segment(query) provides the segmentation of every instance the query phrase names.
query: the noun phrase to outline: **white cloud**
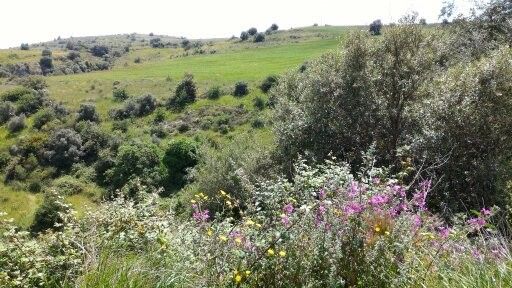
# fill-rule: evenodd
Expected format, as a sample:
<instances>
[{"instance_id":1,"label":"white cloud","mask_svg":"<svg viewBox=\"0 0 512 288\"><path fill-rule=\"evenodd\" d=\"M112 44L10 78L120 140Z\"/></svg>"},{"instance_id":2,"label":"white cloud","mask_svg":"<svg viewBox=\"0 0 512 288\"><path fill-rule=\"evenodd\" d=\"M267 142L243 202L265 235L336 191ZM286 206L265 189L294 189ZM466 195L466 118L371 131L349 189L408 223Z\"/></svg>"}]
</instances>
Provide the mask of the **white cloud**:
<instances>
[{"instance_id":1,"label":"white cloud","mask_svg":"<svg viewBox=\"0 0 512 288\"><path fill-rule=\"evenodd\" d=\"M2 0L2 8L0 20L0 48L17 46L23 42L35 43L59 37L118 34L135 32L163 34L193 38L227 37L239 34L241 30L254 26L262 31L275 22L283 29L310 25L314 23L336 25L352 25L367 24L378 17L386 23L397 20L406 13L416 11L430 22L436 22L443 0L361 0L355 1L337 0L316 0L312 1L292 0L261 0L257 1L237 0L197 0L175 1L151 0L138 1L134 0L93 0L83 1L49 0ZM461 0L456 3L462 7L467 7L470 3Z\"/></svg>"}]
</instances>

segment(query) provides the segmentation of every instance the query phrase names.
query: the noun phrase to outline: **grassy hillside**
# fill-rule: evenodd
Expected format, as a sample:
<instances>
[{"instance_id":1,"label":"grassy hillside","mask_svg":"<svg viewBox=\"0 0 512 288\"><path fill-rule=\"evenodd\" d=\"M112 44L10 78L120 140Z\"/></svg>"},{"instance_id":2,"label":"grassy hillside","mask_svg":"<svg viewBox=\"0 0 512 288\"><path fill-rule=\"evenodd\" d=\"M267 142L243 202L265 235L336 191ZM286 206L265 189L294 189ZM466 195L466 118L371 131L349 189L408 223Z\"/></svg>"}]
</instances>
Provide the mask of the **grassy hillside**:
<instances>
[{"instance_id":1,"label":"grassy hillside","mask_svg":"<svg viewBox=\"0 0 512 288\"><path fill-rule=\"evenodd\" d=\"M226 117L241 117L234 122L228 135L249 131L263 139L271 140L271 133L269 128L255 130L250 126L249 119L265 118L268 113L254 108L252 103L256 97L267 99L257 86L267 75L284 73L290 69L296 69L303 63L339 46L345 35L358 27L309 27L278 32L267 36L264 43L242 42L238 39L191 40L201 42L203 51L187 50L180 47L151 48L148 43L150 39L158 37L169 43L178 43L183 39L165 36L151 36L138 34L74 38L70 40L80 43L92 43L109 44L117 47L131 43L130 51L117 58L110 70L78 74L47 76L46 80L48 84L49 97L65 105L74 114L82 103L94 103L102 120L102 128L111 130L112 122L108 115L110 109L123 105L113 100L112 93L114 83L123 88L133 97L149 92L162 102L174 93L174 89L185 73L192 73L198 86L198 100L181 112L164 111L169 126L175 126L185 121L195 123L190 130L182 134L186 137L202 136L219 141L230 141L222 132L198 128L200 118L209 117L214 121ZM34 212L41 200L41 195L28 192L22 182L14 186L5 184L0 185L0 210L5 210L23 226L27 226L31 221ZM9 64L24 62L36 65L43 47L51 48L54 57L66 55L65 43L71 39L62 39L30 46L32 50L24 51L16 49L0 50L0 64ZM152 115L142 118L132 119L127 134L129 138L141 138L150 139L149 128L152 122ZM40 132L32 128L28 128L16 134L10 134L4 124L0 129L0 150L5 151L20 139ZM92 205L100 194L99 188L91 184L92 193L71 196L66 199L79 210L84 205ZM244 97L234 97L229 95L236 81L246 81L249 85L250 93ZM204 98L205 92L212 86L221 86L224 95L215 101ZM0 80L0 93L17 86L16 81ZM241 116L234 116L235 111L241 104L245 111ZM32 116L27 119L27 126L31 127Z\"/></svg>"}]
</instances>

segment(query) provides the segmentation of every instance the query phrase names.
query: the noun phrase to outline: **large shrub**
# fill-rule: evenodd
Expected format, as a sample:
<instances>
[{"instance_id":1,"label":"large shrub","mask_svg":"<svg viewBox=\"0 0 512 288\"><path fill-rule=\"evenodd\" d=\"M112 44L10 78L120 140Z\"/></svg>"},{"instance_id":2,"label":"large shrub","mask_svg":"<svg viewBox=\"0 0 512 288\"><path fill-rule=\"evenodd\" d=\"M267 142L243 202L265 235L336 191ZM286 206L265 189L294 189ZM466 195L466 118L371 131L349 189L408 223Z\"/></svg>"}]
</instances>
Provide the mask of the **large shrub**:
<instances>
[{"instance_id":1,"label":"large shrub","mask_svg":"<svg viewBox=\"0 0 512 288\"><path fill-rule=\"evenodd\" d=\"M7 124L7 128L10 133L14 133L18 132L22 130L26 127L26 123L25 122L26 118L24 114L20 114L22 115L11 117Z\"/></svg>"},{"instance_id":2,"label":"large shrub","mask_svg":"<svg viewBox=\"0 0 512 288\"><path fill-rule=\"evenodd\" d=\"M143 117L148 115L152 113L156 109L157 105L157 100L152 94L146 94L141 96L133 98L125 103L123 107L115 109L112 109L109 113L112 118L117 120L121 120L129 118L138 117Z\"/></svg>"},{"instance_id":3,"label":"large shrub","mask_svg":"<svg viewBox=\"0 0 512 288\"><path fill-rule=\"evenodd\" d=\"M121 88L114 88L113 91L113 98L118 101L123 101L129 98L129 96L126 90L127 89Z\"/></svg>"},{"instance_id":4,"label":"large shrub","mask_svg":"<svg viewBox=\"0 0 512 288\"><path fill-rule=\"evenodd\" d=\"M257 29L253 27L249 29L248 29L247 33L251 36L252 36L256 35L258 31L257 30Z\"/></svg>"},{"instance_id":5,"label":"large shrub","mask_svg":"<svg viewBox=\"0 0 512 288\"><path fill-rule=\"evenodd\" d=\"M76 129L78 132L82 140L82 148L83 154L82 159L88 163L92 163L97 160L99 154L101 150L107 148L109 144L109 141L112 137L106 132L102 130L100 126L92 122L85 121L87 122L81 122L76 125Z\"/></svg>"},{"instance_id":6,"label":"large shrub","mask_svg":"<svg viewBox=\"0 0 512 288\"><path fill-rule=\"evenodd\" d=\"M34 114L32 127L39 130L39 129L43 128L43 126L49 123L57 118L57 116L53 109L49 108L46 108L39 111L35 115Z\"/></svg>"},{"instance_id":7,"label":"large shrub","mask_svg":"<svg viewBox=\"0 0 512 288\"><path fill-rule=\"evenodd\" d=\"M52 73L54 68L53 62L53 58L50 56L44 56L40 58L39 64L43 75L46 75Z\"/></svg>"},{"instance_id":8,"label":"large shrub","mask_svg":"<svg viewBox=\"0 0 512 288\"><path fill-rule=\"evenodd\" d=\"M1 101L0 104L0 125L6 123L9 119L15 115L15 107L11 102L5 101Z\"/></svg>"},{"instance_id":9,"label":"large shrub","mask_svg":"<svg viewBox=\"0 0 512 288\"><path fill-rule=\"evenodd\" d=\"M63 202L62 198L57 196L56 192L48 192L45 196L43 201L41 205L37 210L34 216L34 219L30 229L32 233L38 233L43 232L49 229L58 231L62 230L63 226L65 220L64 215L70 211L70 206Z\"/></svg>"},{"instance_id":10,"label":"large shrub","mask_svg":"<svg viewBox=\"0 0 512 288\"><path fill-rule=\"evenodd\" d=\"M90 50L93 55L97 57L102 57L110 53L110 49L108 46L102 45L94 45Z\"/></svg>"},{"instance_id":11,"label":"large shrub","mask_svg":"<svg viewBox=\"0 0 512 288\"><path fill-rule=\"evenodd\" d=\"M32 89L31 89L24 87L18 87L6 91L1 94L1 99L5 101L15 102L19 100L22 96L33 93Z\"/></svg>"},{"instance_id":12,"label":"large shrub","mask_svg":"<svg viewBox=\"0 0 512 288\"><path fill-rule=\"evenodd\" d=\"M242 33L241 31L240 38L242 41L245 41L249 39L249 34L245 31L243 31Z\"/></svg>"},{"instance_id":13,"label":"large shrub","mask_svg":"<svg viewBox=\"0 0 512 288\"><path fill-rule=\"evenodd\" d=\"M185 178L187 174L189 169L194 167L197 163L197 145L194 141L186 139L178 139L170 142L166 150L162 161L168 170L170 182L177 187L183 186L187 180Z\"/></svg>"},{"instance_id":14,"label":"large shrub","mask_svg":"<svg viewBox=\"0 0 512 288\"><path fill-rule=\"evenodd\" d=\"M125 144L120 146L112 168L111 168L105 172L104 176L111 192L111 196L115 195L116 190L121 189L126 185L138 178L143 185L154 187L160 187L163 176L161 166L161 153L157 146L151 143L141 142L136 142ZM132 197L137 195L128 195Z\"/></svg>"},{"instance_id":15,"label":"large shrub","mask_svg":"<svg viewBox=\"0 0 512 288\"><path fill-rule=\"evenodd\" d=\"M59 169L68 169L75 163L79 162L83 154L82 138L76 131L67 128L63 128L54 131L47 140L41 156L46 163Z\"/></svg>"},{"instance_id":16,"label":"large shrub","mask_svg":"<svg viewBox=\"0 0 512 288\"><path fill-rule=\"evenodd\" d=\"M181 81L176 88L173 96L168 100L167 105L170 109L174 109L178 110L183 109L186 105L195 101L196 97L197 90L195 81L192 74L187 73Z\"/></svg>"},{"instance_id":17,"label":"large shrub","mask_svg":"<svg viewBox=\"0 0 512 288\"><path fill-rule=\"evenodd\" d=\"M265 40L265 34L263 33L257 33L254 37L254 41L255 43L264 42Z\"/></svg>"},{"instance_id":18,"label":"large shrub","mask_svg":"<svg viewBox=\"0 0 512 288\"><path fill-rule=\"evenodd\" d=\"M100 120L99 115L96 110L96 106L94 104L88 103L84 103L86 104L80 104L80 107L78 111L76 121L78 122L82 121L99 122Z\"/></svg>"},{"instance_id":19,"label":"large shrub","mask_svg":"<svg viewBox=\"0 0 512 288\"><path fill-rule=\"evenodd\" d=\"M382 25L383 27L381 20L376 20L372 22L369 27L369 32L373 35L380 35L381 33Z\"/></svg>"},{"instance_id":20,"label":"large shrub","mask_svg":"<svg viewBox=\"0 0 512 288\"><path fill-rule=\"evenodd\" d=\"M247 95L249 92L248 86L247 82L242 81L238 81L240 82L235 83L233 91L233 96L239 97Z\"/></svg>"},{"instance_id":21,"label":"large shrub","mask_svg":"<svg viewBox=\"0 0 512 288\"><path fill-rule=\"evenodd\" d=\"M275 75L270 75L265 78L265 80L260 84L260 88L264 93L268 93L270 89L278 84L278 77Z\"/></svg>"}]
</instances>

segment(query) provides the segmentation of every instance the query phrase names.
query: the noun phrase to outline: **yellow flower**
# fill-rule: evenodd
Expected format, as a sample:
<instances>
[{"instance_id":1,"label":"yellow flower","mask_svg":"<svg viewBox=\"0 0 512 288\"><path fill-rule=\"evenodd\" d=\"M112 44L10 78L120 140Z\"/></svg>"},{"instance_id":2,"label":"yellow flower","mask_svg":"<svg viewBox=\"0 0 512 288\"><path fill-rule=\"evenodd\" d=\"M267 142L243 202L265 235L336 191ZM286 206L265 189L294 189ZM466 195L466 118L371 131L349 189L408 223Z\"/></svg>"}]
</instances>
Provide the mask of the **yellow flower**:
<instances>
[{"instance_id":1,"label":"yellow flower","mask_svg":"<svg viewBox=\"0 0 512 288\"><path fill-rule=\"evenodd\" d=\"M190 202L193 204L197 203L196 202L193 198Z\"/></svg>"},{"instance_id":2,"label":"yellow flower","mask_svg":"<svg viewBox=\"0 0 512 288\"><path fill-rule=\"evenodd\" d=\"M382 229L378 226L375 226L374 230L376 231L374 232L380 232L381 230Z\"/></svg>"},{"instance_id":3,"label":"yellow flower","mask_svg":"<svg viewBox=\"0 0 512 288\"><path fill-rule=\"evenodd\" d=\"M238 237L236 239L235 237L235 241L237 244L241 244L242 243L242 239Z\"/></svg>"},{"instance_id":4,"label":"yellow flower","mask_svg":"<svg viewBox=\"0 0 512 288\"><path fill-rule=\"evenodd\" d=\"M270 256L274 256L275 255L275 251L271 248L267 250L267 254Z\"/></svg>"},{"instance_id":5,"label":"yellow flower","mask_svg":"<svg viewBox=\"0 0 512 288\"><path fill-rule=\"evenodd\" d=\"M222 241L227 241L228 239L226 236L222 235L218 237L220 238L219 239Z\"/></svg>"},{"instance_id":6,"label":"yellow flower","mask_svg":"<svg viewBox=\"0 0 512 288\"><path fill-rule=\"evenodd\" d=\"M286 252L283 250L282 249L279 253L280 258L281 257L285 257L286 256Z\"/></svg>"},{"instance_id":7,"label":"yellow flower","mask_svg":"<svg viewBox=\"0 0 512 288\"><path fill-rule=\"evenodd\" d=\"M207 232L208 237L209 236L212 236L213 235L213 231L210 227Z\"/></svg>"},{"instance_id":8,"label":"yellow flower","mask_svg":"<svg viewBox=\"0 0 512 288\"><path fill-rule=\"evenodd\" d=\"M389 231L385 231L386 236L387 235L390 235L390 232Z\"/></svg>"},{"instance_id":9,"label":"yellow flower","mask_svg":"<svg viewBox=\"0 0 512 288\"><path fill-rule=\"evenodd\" d=\"M250 219L246 221L246 224L250 226L255 224L256 223L252 220Z\"/></svg>"},{"instance_id":10,"label":"yellow flower","mask_svg":"<svg viewBox=\"0 0 512 288\"><path fill-rule=\"evenodd\" d=\"M234 276L234 280L236 284L241 283L242 279L242 276L238 273Z\"/></svg>"},{"instance_id":11,"label":"yellow flower","mask_svg":"<svg viewBox=\"0 0 512 288\"><path fill-rule=\"evenodd\" d=\"M229 207L230 206L233 204L229 201L226 201L226 203Z\"/></svg>"},{"instance_id":12,"label":"yellow flower","mask_svg":"<svg viewBox=\"0 0 512 288\"><path fill-rule=\"evenodd\" d=\"M251 271L247 270L246 269L245 273L248 277L251 273Z\"/></svg>"},{"instance_id":13,"label":"yellow flower","mask_svg":"<svg viewBox=\"0 0 512 288\"><path fill-rule=\"evenodd\" d=\"M220 189L220 194L224 196L228 194L224 191L222 190L221 190Z\"/></svg>"},{"instance_id":14,"label":"yellow flower","mask_svg":"<svg viewBox=\"0 0 512 288\"><path fill-rule=\"evenodd\" d=\"M261 224L257 223L254 225L258 228L261 228L263 226Z\"/></svg>"}]
</instances>

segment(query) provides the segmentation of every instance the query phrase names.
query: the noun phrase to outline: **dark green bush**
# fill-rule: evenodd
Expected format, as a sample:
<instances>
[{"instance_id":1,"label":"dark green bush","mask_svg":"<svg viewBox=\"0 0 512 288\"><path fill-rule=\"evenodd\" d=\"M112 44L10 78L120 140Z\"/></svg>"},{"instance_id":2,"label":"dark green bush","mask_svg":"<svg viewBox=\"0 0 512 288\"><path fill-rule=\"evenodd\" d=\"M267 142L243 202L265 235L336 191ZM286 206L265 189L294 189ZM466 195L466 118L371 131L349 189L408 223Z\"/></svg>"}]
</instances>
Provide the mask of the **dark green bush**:
<instances>
[{"instance_id":1,"label":"dark green bush","mask_svg":"<svg viewBox=\"0 0 512 288\"><path fill-rule=\"evenodd\" d=\"M369 30L372 35L380 35L381 33L382 25L383 27L381 20L378 19L378 20L373 21L370 25Z\"/></svg>"},{"instance_id":2,"label":"dark green bush","mask_svg":"<svg viewBox=\"0 0 512 288\"><path fill-rule=\"evenodd\" d=\"M43 75L46 75L52 73L54 68L52 56L44 56L40 59L39 64Z\"/></svg>"},{"instance_id":3,"label":"dark green bush","mask_svg":"<svg viewBox=\"0 0 512 288\"><path fill-rule=\"evenodd\" d=\"M15 102L19 100L22 96L29 94L32 94L33 91L31 89L23 87L18 87L10 90L8 90L1 94L1 99L5 101Z\"/></svg>"},{"instance_id":4,"label":"dark green bush","mask_svg":"<svg viewBox=\"0 0 512 288\"><path fill-rule=\"evenodd\" d=\"M150 46L154 48L163 48L164 46L164 42L163 44L160 38L153 38L151 39L150 40Z\"/></svg>"},{"instance_id":5,"label":"dark green bush","mask_svg":"<svg viewBox=\"0 0 512 288\"><path fill-rule=\"evenodd\" d=\"M129 98L129 96L127 92L124 88L114 88L113 91L113 98L118 101L123 101Z\"/></svg>"},{"instance_id":6,"label":"dark green bush","mask_svg":"<svg viewBox=\"0 0 512 288\"><path fill-rule=\"evenodd\" d=\"M211 100L217 99L221 96L222 92L220 87L218 86L217 86L210 88L206 93L206 97L209 99L213 99Z\"/></svg>"},{"instance_id":7,"label":"dark green bush","mask_svg":"<svg viewBox=\"0 0 512 288\"><path fill-rule=\"evenodd\" d=\"M246 82L240 81L235 84L233 92L233 96L239 97L247 95L249 92L248 85Z\"/></svg>"},{"instance_id":8,"label":"dark green bush","mask_svg":"<svg viewBox=\"0 0 512 288\"><path fill-rule=\"evenodd\" d=\"M254 41L255 43L264 42L265 40L265 34L263 33L259 33L254 36Z\"/></svg>"},{"instance_id":9,"label":"dark green bush","mask_svg":"<svg viewBox=\"0 0 512 288\"><path fill-rule=\"evenodd\" d=\"M65 214L70 213L70 207L64 203L62 198L58 197L54 192L45 194L43 202L39 207L35 213L34 220L29 230L33 233L37 233L42 232L49 229L57 231L61 230L63 226L55 224L63 224L64 220L61 215Z\"/></svg>"},{"instance_id":10,"label":"dark green bush","mask_svg":"<svg viewBox=\"0 0 512 288\"><path fill-rule=\"evenodd\" d=\"M27 43L23 43L20 45L20 49L23 50L29 50L29 44Z\"/></svg>"},{"instance_id":11,"label":"dark green bush","mask_svg":"<svg viewBox=\"0 0 512 288\"><path fill-rule=\"evenodd\" d=\"M265 108L266 104L265 100L259 96L254 98L253 103L254 107L258 109L259 110L263 110Z\"/></svg>"},{"instance_id":12,"label":"dark green bush","mask_svg":"<svg viewBox=\"0 0 512 288\"><path fill-rule=\"evenodd\" d=\"M40 129L45 125L50 122L57 118L55 112L50 108L46 108L39 111L34 115L32 127L39 130Z\"/></svg>"},{"instance_id":13,"label":"dark green bush","mask_svg":"<svg viewBox=\"0 0 512 288\"><path fill-rule=\"evenodd\" d=\"M178 110L183 109L186 105L195 101L196 97L197 90L195 81L192 74L187 73L181 81L176 88L174 95L168 100L167 105L168 109Z\"/></svg>"},{"instance_id":14,"label":"dark green bush","mask_svg":"<svg viewBox=\"0 0 512 288\"><path fill-rule=\"evenodd\" d=\"M263 128L265 126L265 122L261 119L259 118L254 119L251 123L251 127L256 129Z\"/></svg>"},{"instance_id":15,"label":"dark green bush","mask_svg":"<svg viewBox=\"0 0 512 288\"><path fill-rule=\"evenodd\" d=\"M278 84L278 77L274 75L270 75L260 84L260 88L264 93L268 93L270 89Z\"/></svg>"},{"instance_id":16,"label":"dark green bush","mask_svg":"<svg viewBox=\"0 0 512 288\"><path fill-rule=\"evenodd\" d=\"M86 121L77 123L76 128L82 140L82 148L83 154L81 158L87 163L91 163L97 160L98 155L100 151L107 148L109 144L111 137L108 133L102 130L100 126L92 122Z\"/></svg>"},{"instance_id":17,"label":"dark green bush","mask_svg":"<svg viewBox=\"0 0 512 288\"><path fill-rule=\"evenodd\" d=\"M242 33L241 31L240 38L242 41L245 41L249 39L249 33L248 33L245 31L243 31Z\"/></svg>"},{"instance_id":18,"label":"dark green bush","mask_svg":"<svg viewBox=\"0 0 512 288\"><path fill-rule=\"evenodd\" d=\"M26 127L25 120L26 118L24 114L19 115L21 116L15 116L10 119L7 124L7 128L10 133L14 133L18 132L22 130Z\"/></svg>"},{"instance_id":19,"label":"dark green bush","mask_svg":"<svg viewBox=\"0 0 512 288\"><path fill-rule=\"evenodd\" d=\"M26 94L20 97L16 104L17 108L16 113L19 114L23 113L29 115L37 112L42 106L44 102L45 94L40 92L35 92L37 93Z\"/></svg>"},{"instance_id":20,"label":"dark green bush","mask_svg":"<svg viewBox=\"0 0 512 288\"><path fill-rule=\"evenodd\" d=\"M116 120L121 120L129 118L139 117L143 117L148 115L152 113L156 109L157 105L157 101L155 97L151 94L147 94L131 99L129 102L128 100L122 108L112 109L109 113L110 117Z\"/></svg>"},{"instance_id":21,"label":"dark green bush","mask_svg":"<svg viewBox=\"0 0 512 288\"><path fill-rule=\"evenodd\" d=\"M104 176L111 192L114 192L118 189L120 189L132 180L138 178L142 184L155 188L160 187L162 180L161 158L160 151L157 146L151 143L141 142L137 142L133 143L130 143L120 146L112 168L111 168L104 173Z\"/></svg>"},{"instance_id":22,"label":"dark green bush","mask_svg":"<svg viewBox=\"0 0 512 288\"><path fill-rule=\"evenodd\" d=\"M273 23L270 28L272 31L276 31L280 28L279 27L278 25L274 23L274 25Z\"/></svg>"},{"instance_id":23,"label":"dark green bush","mask_svg":"<svg viewBox=\"0 0 512 288\"><path fill-rule=\"evenodd\" d=\"M183 186L186 181L187 169L194 167L197 163L197 145L194 141L186 139L180 139L178 140L174 140L170 142L166 151L163 159L163 163L167 169L169 175L169 179L172 184L179 187Z\"/></svg>"},{"instance_id":24,"label":"dark green bush","mask_svg":"<svg viewBox=\"0 0 512 288\"><path fill-rule=\"evenodd\" d=\"M96 110L96 106L90 103L86 103L84 104L80 104L80 107L77 114L77 118L76 120L77 122L84 121L96 122L100 122L99 114L98 114Z\"/></svg>"},{"instance_id":25,"label":"dark green bush","mask_svg":"<svg viewBox=\"0 0 512 288\"><path fill-rule=\"evenodd\" d=\"M58 169L63 169L61 170L69 169L73 164L78 163L84 154L83 151L82 138L76 131L67 128L63 128L53 132L47 140L41 154L44 162Z\"/></svg>"},{"instance_id":26,"label":"dark green bush","mask_svg":"<svg viewBox=\"0 0 512 288\"><path fill-rule=\"evenodd\" d=\"M29 76L24 78L19 81L22 86L26 88L35 90L37 91L42 90L48 87L48 85L45 78L41 76Z\"/></svg>"},{"instance_id":27,"label":"dark green bush","mask_svg":"<svg viewBox=\"0 0 512 288\"><path fill-rule=\"evenodd\" d=\"M6 101L2 101L1 103L0 101L0 125L5 123L15 115L16 108L15 107L11 102Z\"/></svg>"},{"instance_id":28,"label":"dark green bush","mask_svg":"<svg viewBox=\"0 0 512 288\"><path fill-rule=\"evenodd\" d=\"M251 36L252 36L256 35L258 31L257 30L257 29L253 27L249 29L248 29L247 33Z\"/></svg>"},{"instance_id":29,"label":"dark green bush","mask_svg":"<svg viewBox=\"0 0 512 288\"><path fill-rule=\"evenodd\" d=\"M110 49L108 46L102 45L94 45L90 50L93 55L97 57L102 57L110 53Z\"/></svg>"}]
</instances>

